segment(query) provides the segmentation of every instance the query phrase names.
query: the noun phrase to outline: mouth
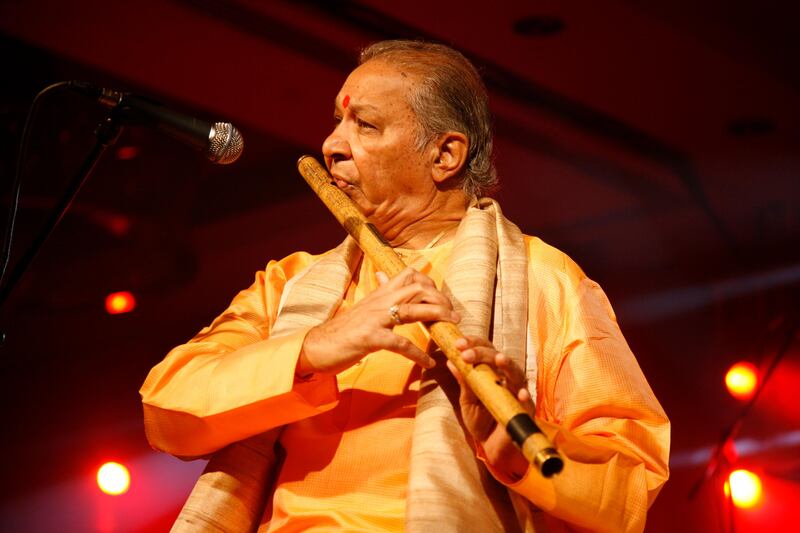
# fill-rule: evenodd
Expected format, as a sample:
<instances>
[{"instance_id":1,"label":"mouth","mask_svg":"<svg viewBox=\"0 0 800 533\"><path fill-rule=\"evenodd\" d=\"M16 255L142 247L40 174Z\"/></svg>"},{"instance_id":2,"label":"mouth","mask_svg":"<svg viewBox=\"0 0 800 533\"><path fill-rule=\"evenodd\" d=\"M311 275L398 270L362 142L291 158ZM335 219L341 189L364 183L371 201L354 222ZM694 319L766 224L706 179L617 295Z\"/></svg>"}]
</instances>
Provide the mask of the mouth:
<instances>
[{"instance_id":1,"label":"mouth","mask_svg":"<svg viewBox=\"0 0 800 533\"><path fill-rule=\"evenodd\" d=\"M333 181L337 187L341 189L345 189L353 186L349 182L337 176L333 175L332 174Z\"/></svg>"}]
</instances>

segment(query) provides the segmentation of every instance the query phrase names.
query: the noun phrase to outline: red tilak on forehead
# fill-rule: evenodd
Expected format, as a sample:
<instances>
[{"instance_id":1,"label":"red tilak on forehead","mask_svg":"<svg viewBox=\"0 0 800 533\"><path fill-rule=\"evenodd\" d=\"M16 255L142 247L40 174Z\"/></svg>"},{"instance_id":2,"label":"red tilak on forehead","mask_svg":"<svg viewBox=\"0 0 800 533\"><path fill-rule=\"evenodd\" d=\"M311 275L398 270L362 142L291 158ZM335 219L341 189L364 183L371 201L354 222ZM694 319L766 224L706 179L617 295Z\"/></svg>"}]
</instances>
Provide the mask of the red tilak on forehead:
<instances>
[{"instance_id":1,"label":"red tilak on forehead","mask_svg":"<svg viewBox=\"0 0 800 533\"><path fill-rule=\"evenodd\" d=\"M350 96L348 95L346 95L343 100L342 102L343 108L347 108L350 101Z\"/></svg>"}]
</instances>

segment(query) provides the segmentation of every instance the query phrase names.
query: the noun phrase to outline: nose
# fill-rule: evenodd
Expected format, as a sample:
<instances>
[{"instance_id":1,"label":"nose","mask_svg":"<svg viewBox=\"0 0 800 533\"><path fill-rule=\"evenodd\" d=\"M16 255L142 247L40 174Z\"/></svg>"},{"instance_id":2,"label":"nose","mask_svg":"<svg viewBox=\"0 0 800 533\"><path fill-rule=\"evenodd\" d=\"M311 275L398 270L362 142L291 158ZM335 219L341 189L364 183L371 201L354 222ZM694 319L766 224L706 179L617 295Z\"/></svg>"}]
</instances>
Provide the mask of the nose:
<instances>
[{"instance_id":1,"label":"nose","mask_svg":"<svg viewBox=\"0 0 800 533\"><path fill-rule=\"evenodd\" d=\"M329 170L332 163L348 159L351 157L350 147L342 131L343 125L341 121L322 144L322 152Z\"/></svg>"}]
</instances>

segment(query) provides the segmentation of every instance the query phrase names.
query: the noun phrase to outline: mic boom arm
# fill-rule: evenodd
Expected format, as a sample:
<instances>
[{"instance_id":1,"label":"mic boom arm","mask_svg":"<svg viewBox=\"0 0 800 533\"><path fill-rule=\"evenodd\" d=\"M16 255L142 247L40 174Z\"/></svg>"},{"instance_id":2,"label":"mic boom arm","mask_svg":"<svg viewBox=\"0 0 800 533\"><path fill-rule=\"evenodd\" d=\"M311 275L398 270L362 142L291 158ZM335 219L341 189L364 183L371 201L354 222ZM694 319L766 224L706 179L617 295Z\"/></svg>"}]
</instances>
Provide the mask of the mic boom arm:
<instances>
[{"instance_id":1,"label":"mic boom arm","mask_svg":"<svg viewBox=\"0 0 800 533\"><path fill-rule=\"evenodd\" d=\"M236 161L243 151L243 140L241 134L231 123L217 122L212 124L172 110L153 100L146 97L117 91L78 81L69 81L69 87L94 99L104 106L112 108L118 119L130 123L151 126L205 153L206 157L214 163L227 164Z\"/></svg>"}]
</instances>

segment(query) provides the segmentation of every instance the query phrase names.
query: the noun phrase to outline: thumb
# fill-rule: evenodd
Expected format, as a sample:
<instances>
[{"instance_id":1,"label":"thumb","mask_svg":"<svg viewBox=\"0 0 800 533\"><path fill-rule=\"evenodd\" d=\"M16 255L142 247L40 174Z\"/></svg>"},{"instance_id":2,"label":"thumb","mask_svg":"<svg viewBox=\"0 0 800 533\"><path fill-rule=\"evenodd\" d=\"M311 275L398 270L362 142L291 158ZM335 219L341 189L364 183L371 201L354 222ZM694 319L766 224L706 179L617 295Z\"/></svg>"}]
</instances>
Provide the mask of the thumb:
<instances>
[{"instance_id":1,"label":"thumb","mask_svg":"<svg viewBox=\"0 0 800 533\"><path fill-rule=\"evenodd\" d=\"M461 401L468 403L478 403L477 397L466 382L464 377L452 362L448 360L446 363L447 367L450 371L460 386L461 396Z\"/></svg>"}]
</instances>

